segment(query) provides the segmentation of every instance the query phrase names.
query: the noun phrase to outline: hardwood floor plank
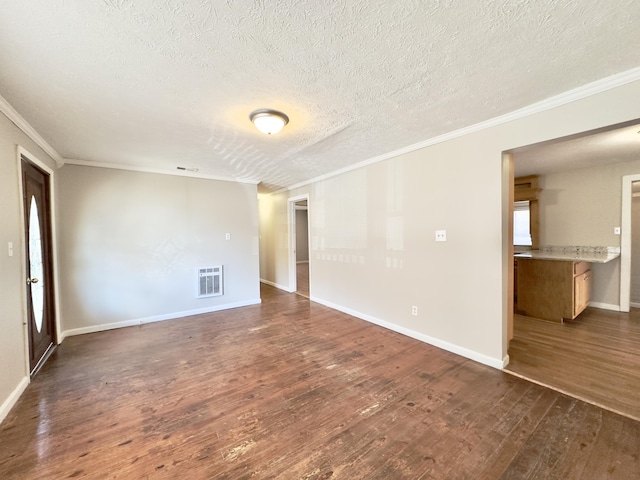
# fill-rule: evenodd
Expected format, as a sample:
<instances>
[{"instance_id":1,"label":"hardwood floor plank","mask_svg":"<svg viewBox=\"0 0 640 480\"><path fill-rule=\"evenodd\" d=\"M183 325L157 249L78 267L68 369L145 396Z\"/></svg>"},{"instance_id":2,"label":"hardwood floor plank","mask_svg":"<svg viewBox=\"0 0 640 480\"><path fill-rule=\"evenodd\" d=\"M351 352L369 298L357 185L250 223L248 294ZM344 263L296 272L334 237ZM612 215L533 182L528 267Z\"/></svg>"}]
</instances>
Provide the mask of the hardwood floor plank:
<instances>
[{"instance_id":1,"label":"hardwood floor plank","mask_svg":"<svg viewBox=\"0 0 640 480\"><path fill-rule=\"evenodd\" d=\"M634 308L630 313L612 312L593 308L589 308L574 320L561 324L515 315L514 336L509 348L510 361L507 370L625 415L640 420L640 321L640 310Z\"/></svg>"},{"instance_id":2,"label":"hardwood floor plank","mask_svg":"<svg viewBox=\"0 0 640 480\"><path fill-rule=\"evenodd\" d=\"M603 422L594 439L595 444L593 450L596 454L589 457L584 469L589 475L582 478L604 479L625 478L638 478L637 463L640 456L640 450L633 440L639 436L640 425L638 422L632 423L624 421L624 418L611 412L602 411Z\"/></svg>"},{"instance_id":3,"label":"hardwood floor plank","mask_svg":"<svg viewBox=\"0 0 640 480\"><path fill-rule=\"evenodd\" d=\"M296 266L296 272L297 288L296 293L304 297L309 298L310 294L309 279L309 263L307 262L305 263L298 263Z\"/></svg>"},{"instance_id":4,"label":"hardwood floor plank","mask_svg":"<svg viewBox=\"0 0 640 480\"><path fill-rule=\"evenodd\" d=\"M488 454L479 478L498 478L504 474L517 456L523 452L531 434L548 413L557 398L557 394L547 389L536 388L529 384L522 401L515 404L513 409L508 412L506 420L500 419L495 429L504 432L499 443L494 444L494 452ZM510 427L506 431L501 428L505 423Z\"/></svg>"},{"instance_id":5,"label":"hardwood floor plank","mask_svg":"<svg viewBox=\"0 0 640 480\"><path fill-rule=\"evenodd\" d=\"M188 318L67 338L27 389L0 427L0 479L110 478L201 479L362 479L639 478L640 424L534 384L287 293L265 286L262 290L263 304Z\"/></svg>"}]
</instances>

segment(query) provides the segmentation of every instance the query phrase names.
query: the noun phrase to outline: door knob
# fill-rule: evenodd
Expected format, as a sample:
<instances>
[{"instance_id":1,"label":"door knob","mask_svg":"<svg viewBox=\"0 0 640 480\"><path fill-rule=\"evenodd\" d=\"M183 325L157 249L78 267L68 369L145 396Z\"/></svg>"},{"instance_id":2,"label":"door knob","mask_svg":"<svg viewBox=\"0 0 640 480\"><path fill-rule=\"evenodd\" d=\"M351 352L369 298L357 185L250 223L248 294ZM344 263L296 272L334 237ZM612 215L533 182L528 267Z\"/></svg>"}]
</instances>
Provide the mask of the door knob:
<instances>
[{"instance_id":1,"label":"door knob","mask_svg":"<svg viewBox=\"0 0 640 480\"><path fill-rule=\"evenodd\" d=\"M34 284L39 282L39 279L37 278L29 278L31 279L27 279L27 284Z\"/></svg>"}]
</instances>

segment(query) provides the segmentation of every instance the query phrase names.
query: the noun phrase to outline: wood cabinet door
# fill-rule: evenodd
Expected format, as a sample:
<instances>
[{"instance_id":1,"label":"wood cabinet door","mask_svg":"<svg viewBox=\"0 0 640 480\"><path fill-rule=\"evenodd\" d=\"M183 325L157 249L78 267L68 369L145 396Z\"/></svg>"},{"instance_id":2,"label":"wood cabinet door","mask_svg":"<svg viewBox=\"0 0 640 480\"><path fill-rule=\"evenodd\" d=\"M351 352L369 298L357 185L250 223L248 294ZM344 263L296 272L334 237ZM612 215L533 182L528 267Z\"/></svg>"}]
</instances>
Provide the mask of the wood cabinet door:
<instances>
[{"instance_id":1,"label":"wood cabinet door","mask_svg":"<svg viewBox=\"0 0 640 480\"><path fill-rule=\"evenodd\" d=\"M574 317L581 313L588 305L590 298L591 271L590 270L574 277L574 310L573 315Z\"/></svg>"}]
</instances>

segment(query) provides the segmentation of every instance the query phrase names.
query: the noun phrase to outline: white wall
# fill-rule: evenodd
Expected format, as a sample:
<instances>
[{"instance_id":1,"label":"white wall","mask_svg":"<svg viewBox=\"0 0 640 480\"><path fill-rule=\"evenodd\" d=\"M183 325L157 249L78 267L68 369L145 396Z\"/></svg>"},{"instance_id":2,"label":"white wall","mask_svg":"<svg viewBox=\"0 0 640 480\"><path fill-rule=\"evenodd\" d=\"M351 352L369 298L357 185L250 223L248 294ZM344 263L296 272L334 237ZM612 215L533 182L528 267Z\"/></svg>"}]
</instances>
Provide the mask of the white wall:
<instances>
[{"instance_id":1,"label":"white wall","mask_svg":"<svg viewBox=\"0 0 640 480\"><path fill-rule=\"evenodd\" d=\"M78 333L242 305L259 302L258 220L256 185L81 166L65 165L59 172L60 246L60 278L62 297L63 326L66 333ZM197 267L224 265L224 296L196 299ZM225 239L225 233L230 233L230 240Z\"/></svg>"},{"instance_id":2,"label":"white wall","mask_svg":"<svg viewBox=\"0 0 640 480\"><path fill-rule=\"evenodd\" d=\"M296 258L297 262L306 262L309 260L308 235L308 219L307 210L296 210Z\"/></svg>"},{"instance_id":3,"label":"white wall","mask_svg":"<svg viewBox=\"0 0 640 480\"><path fill-rule=\"evenodd\" d=\"M260 252L260 280L285 290L290 288L288 273L288 265L289 255L288 251L289 239L287 227L288 223L287 208L287 197L283 195L277 196L260 194L258 202L259 210Z\"/></svg>"},{"instance_id":4,"label":"white wall","mask_svg":"<svg viewBox=\"0 0 640 480\"><path fill-rule=\"evenodd\" d=\"M640 95L639 81L430 146L263 199L263 211L269 211L269 228L263 229L263 242L270 244L273 253L264 260L261 277L275 284L288 285L286 243L278 240L286 237L286 198L306 193L310 194L311 272L315 300L497 367L501 366L507 355L507 277L514 264L505 247L508 233L508 169L503 168L502 151L640 118L640 103L628 101ZM447 229L447 243L435 243L435 229ZM419 306L419 316L411 316L411 305Z\"/></svg>"},{"instance_id":5,"label":"white wall","mask_svg":"<svg viewBox=\"0 0 640 480\"><path fill-rule=\"evenodd\" d=\"M4 115L0 113L0 336L0 421L4 418L13 404L27 384L29 374L26 360L28 353L25 341L26 327L22 324L26 322L24 299L25 272L23 262L23 226L21 217L19 189L20 173L17 160L17 145L20 145L42 162L51 168L55 169L55 162ZM13 257L8 256L8 242L13 242L14 252Z\"/></svg>"},{"instance_id":6,"label":"white wall","mask_svg":"<svg viewBox=\"0 0 640 480\"><path fill-rule=\"evenodd\" d=\"M580 246L603 246L620 247L620 235L614 235L614 227L620 227L621 220L622 176L640 173L640 153L639 160L578 169L545 175L540 178L540 186L542 190L539 197L540 211L540 245ZM605 264L592 264L592 303L615 309L619 308L620 294L620 258Z\"/></svg>"}]
</instances>

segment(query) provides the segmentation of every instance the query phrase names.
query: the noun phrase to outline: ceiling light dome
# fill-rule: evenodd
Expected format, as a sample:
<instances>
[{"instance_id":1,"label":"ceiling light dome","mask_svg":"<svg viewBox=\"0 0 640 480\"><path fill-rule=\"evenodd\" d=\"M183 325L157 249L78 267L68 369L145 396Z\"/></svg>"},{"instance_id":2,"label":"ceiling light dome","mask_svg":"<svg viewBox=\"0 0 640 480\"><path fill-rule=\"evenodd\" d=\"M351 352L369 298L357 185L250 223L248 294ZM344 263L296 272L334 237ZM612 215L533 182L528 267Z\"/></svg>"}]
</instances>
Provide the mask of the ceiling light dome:
<instances>
[{"instance_id":1,"label":"ceiling light dome","mask_svg":"<svg viewBox=\"0 0 640 480\"><path fill-rule=\"evenodd\" d=\"M288 123L289 119L286 114L275 110L267 109L260 109L252 112L249 117L256 127L259 130L263 133L269 135L276 134L281 131L284 126Z\"/></svg>"}]
</instances>

